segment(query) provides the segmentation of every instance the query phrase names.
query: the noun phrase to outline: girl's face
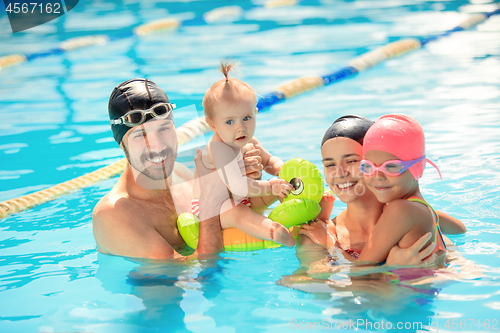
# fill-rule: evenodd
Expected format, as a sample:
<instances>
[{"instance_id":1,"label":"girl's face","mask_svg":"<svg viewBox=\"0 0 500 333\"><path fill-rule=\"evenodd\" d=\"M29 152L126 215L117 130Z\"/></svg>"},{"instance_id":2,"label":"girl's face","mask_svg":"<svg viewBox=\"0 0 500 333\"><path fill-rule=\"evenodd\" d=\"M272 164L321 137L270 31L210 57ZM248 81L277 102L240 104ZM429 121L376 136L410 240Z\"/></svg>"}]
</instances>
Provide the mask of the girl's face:
<instances>
[{"instance_id":1,"label":"girl's face","mask_svg":"<svg viewBox=\"0 0 500 333\"><path fill-rule=\"evenodd\" d=\"M341 201L345 203L349 203L364 195L366 191L363 176L359 169L359 165L363 155L363 147L357 142L351 139L343 137L338 137L329 140L324 143L321 149L323 159L325 179L330 188Z\"/></svg>"},{"instance_id":2,"label":"girl's face","mask_svg":"<svg viewBox=\"0 0 500 333\"><path fill-rule=\"evenodd\" d=\"M405 172L398 176L389 176L384 173L385 172L377 171L371 176L365 176L365 182L369 190L373 192L378 200L383 203L388 203L397 199L405 199L411 196L418 187L418 183L407 169ZM385 151L371 150L365 153L364 158L373 162L378 167L382 165L385 161L392 160L398 160L398 157Z\"/></svg>"}]
</instances>

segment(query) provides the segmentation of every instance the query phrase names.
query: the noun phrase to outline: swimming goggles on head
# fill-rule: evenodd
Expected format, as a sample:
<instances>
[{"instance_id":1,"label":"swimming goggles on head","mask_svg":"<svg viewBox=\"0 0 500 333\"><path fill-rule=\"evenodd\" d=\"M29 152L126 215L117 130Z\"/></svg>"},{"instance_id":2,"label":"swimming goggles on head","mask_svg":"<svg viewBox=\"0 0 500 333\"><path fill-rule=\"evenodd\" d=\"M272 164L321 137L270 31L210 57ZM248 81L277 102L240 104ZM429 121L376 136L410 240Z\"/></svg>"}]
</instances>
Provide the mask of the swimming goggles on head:
<instances>
[{"instance_id":1,"label":"swimming goggles on head","mask_svg":"<svg viewBox=\"0 0 500 333\"><path fill-rule=\"evenodd\" d=\"M167 118L172 110L176 108L176 104L166 103L159 103L154 105L150 108L145 110L133 110L128 112L124 115L116 119L110 120L110 124L115 125L119 125L123 124L130 127L134 127L139 125L143 123L149 113L154 117L162 119Z\"/></svg>"},{"instance_id":2,"label":"swimming goggles on head","mask_svg":"<svg viewBox=\"0 0 500 333\"><path fill-rule=\"evenodd\" d=\"M396 176L400 175L406 171L407 169L426 158L425 155L420 158L408 161L398 160L390 160L386 161L379 167L375 166L373 162L365 159L361 160L359 168L362 173L367 176L372 176L375 172L379 171L384 173L389 176Z\"/></svg>"}]
</instances>

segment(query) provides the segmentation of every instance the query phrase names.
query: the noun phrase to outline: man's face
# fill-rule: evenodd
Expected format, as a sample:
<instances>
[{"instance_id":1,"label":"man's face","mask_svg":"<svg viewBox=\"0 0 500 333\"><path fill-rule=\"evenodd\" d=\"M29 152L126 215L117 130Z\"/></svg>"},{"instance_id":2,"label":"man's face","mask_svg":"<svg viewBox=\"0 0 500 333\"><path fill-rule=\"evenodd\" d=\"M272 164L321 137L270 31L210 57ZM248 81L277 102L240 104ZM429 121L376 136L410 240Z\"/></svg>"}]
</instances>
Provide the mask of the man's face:
<instances>
[{"instance_id":1,"label":"man's face","mask_svg":"<svg viewBox=\"0 0 500 333\"><path fill-rule=\"evenodd\" d=\"M171 175L174 165L177 153L177 138L175 126L173 120L169 119L154 119L148 121L141 125L135 127L126 133L122 141L124 150L128 160L132 167L143 175L153 180L160 180L165 179Z\"/></svg>"}]
</instances>

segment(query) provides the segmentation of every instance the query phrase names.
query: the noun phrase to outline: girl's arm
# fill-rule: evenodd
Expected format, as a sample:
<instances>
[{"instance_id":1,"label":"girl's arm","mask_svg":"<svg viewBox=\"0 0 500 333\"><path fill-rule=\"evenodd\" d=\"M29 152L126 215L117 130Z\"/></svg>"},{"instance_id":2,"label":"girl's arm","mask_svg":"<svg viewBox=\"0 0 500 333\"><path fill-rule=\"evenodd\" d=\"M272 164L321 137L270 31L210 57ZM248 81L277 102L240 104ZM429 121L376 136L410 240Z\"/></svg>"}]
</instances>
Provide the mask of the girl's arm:
<instances>
[{"instance_id":1,"label":"girl's arm","mask_svg":"<svg viewBox=\"0 0 500 333\"><path fill-rule=\"evenodd\" d=\"M280 170L284 162L279 158L271 154L266 150L265 150L259 142L254 136L249 142L253 143L255 147L259 150L262 158L262 164L264 168L264 171L271 175L278 176Z\"/></svg>"},{"instance_id":2,"label":"girl's arm","mask_svg":"<svg viewBox=\"0 0 500 333\"><path fill-rule=\"evenodd\" d=\"M420 208L412 203L405 200L395 200L387 206L379 219L361 253L358 260L373 262L381 262L385 261L391 249L396 245L398 245L403 248L409 247L413 244L431 228L431 223ZM404 242L401 241L404 236Z\"/></svg>"},{"instance_id":3,"label":"girl's arm","mask_svg":"<svg viewBox=\"0 0 500 333\"><path fill-rule=\"evenodd\" d=\"M463 223L459 220L445 213L440 211L436 211L439 217L439 224L441 231L445 234L461 234L466 232L467 230Z\"/></svg>"}]
</instances>

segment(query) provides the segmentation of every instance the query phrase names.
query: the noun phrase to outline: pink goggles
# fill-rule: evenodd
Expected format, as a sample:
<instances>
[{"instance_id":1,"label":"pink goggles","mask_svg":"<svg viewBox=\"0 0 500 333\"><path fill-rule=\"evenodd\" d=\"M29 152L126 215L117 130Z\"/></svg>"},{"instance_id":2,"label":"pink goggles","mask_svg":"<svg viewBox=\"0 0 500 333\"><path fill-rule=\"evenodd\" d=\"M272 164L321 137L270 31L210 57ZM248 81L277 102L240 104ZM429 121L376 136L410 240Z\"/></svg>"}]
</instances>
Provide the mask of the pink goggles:
<instances>
[{"instance_id":1,"label":"pink goggles","mask_svg":"<svg viewBox=\"0 0 500 333\"><path fill-rule=\"evenodd\" d=\"M367 176L372 176L375 172L379 171L384 173L389 176L398 176L405 172L410 167L426 158L425 155L420 158L408 161L398 160L390 160L386 161L379 167L375 166L373 162L365 159L361 160L359 168L362 173ZM432 165L433 163L428 160Z\"/></svg>"}]
</instances>

